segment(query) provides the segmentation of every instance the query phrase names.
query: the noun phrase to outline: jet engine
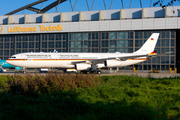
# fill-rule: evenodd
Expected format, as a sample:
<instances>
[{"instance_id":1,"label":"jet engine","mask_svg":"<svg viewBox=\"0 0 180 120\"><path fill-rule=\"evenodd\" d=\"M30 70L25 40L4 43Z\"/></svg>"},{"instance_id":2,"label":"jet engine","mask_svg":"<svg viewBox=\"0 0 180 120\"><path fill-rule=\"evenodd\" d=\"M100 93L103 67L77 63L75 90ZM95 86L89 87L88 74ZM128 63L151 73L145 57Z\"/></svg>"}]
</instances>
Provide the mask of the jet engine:
<instances>
[{"instance_id":1,"label":"jet engine","mask_svg":"<svg viewBox=\"0 0 180 120\"><path fill-rule=\"evenodd\" d=\"M92 68L91 67L91 65L89 64L76 64L75 67L76 70L84 70Z\"/></svg>"},{"instance_id":2,"label":"jet engine","mask_svg":"<svg viewBox=\"0 0 180 120\"><path fill-rule=\"evenodd\" d=\"M122 62L123 61L115 60L106 60L104 63L105 66L108 67L112 67L121 66Z\"/></svg>"}]
</instances>

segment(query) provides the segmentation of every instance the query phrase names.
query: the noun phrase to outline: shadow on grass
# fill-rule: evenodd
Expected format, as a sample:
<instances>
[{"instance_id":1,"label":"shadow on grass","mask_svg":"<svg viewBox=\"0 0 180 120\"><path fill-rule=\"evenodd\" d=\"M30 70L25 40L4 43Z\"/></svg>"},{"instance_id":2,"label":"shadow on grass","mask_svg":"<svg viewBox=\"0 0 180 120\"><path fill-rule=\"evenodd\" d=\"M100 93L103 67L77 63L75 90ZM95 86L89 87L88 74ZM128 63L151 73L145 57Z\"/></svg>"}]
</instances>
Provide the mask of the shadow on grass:
<instances>
[{"instance_id":1,"label":"shadow on grass","mask_svg":"<svg viewBox=\"0 0 180 120\"><path fill-rule=\"evenodd\" d=\"M101 120L115 119L136 120L140 120L165 119L167 116L163 114L141 102L136 102L128 103L125 99L121 101L112 103L104 102L89 103L84 101L84 100L78 98L79 94L77 91L72 91L70 92L55 92L47 95L41 94L35 94L32 96L26 96L18 94L14 95L12 95L9 93L4 93L0 94L0 119L24 119L28 120L37 119L71 119L69 120L75 119L79 120L84 119L89 120L91 119L95 120L103 119ZM163 110L166 111L166 109Z\"/></svg>"}]
</instances>

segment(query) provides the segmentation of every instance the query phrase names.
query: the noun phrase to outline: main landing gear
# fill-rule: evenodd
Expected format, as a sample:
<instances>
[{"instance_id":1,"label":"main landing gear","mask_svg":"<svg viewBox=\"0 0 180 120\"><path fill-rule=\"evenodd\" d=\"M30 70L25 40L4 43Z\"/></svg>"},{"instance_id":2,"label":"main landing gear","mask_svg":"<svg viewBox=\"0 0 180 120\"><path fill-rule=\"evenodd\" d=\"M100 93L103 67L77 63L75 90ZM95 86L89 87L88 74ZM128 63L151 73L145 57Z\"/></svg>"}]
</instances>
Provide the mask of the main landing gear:
<instances>
[{"instance_id":1,"label":"main landing gear","mask_svg":"<svg viewBox=\"0 0 180 120\"><path fill-rule=\"evenodd\" d=\"M81 70L80 73L83 74L87 74L92 73L101 74L101 71L98 69L94 71L90 70Z\"/></svg>"}]
</instances>

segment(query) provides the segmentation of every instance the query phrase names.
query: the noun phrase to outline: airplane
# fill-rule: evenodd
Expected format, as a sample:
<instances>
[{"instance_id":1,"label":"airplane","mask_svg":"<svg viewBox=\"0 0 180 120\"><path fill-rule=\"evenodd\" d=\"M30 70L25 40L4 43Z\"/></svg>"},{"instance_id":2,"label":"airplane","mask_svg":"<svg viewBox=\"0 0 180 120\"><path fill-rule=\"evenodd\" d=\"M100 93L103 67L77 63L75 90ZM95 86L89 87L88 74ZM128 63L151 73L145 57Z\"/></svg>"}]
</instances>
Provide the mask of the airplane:
<instances>
[{"instance_id":1,"label":"airplane","mask_svg":"<svg viewBox=\"0 0 180 120\"><path fill-rule=\"evenodd\" d=\"M5 61L8 63L12 65L17 66L29 68L63 68L65 69L74 68L78 71L86 71L95 72L99 74L102 72L98 69L100 68L107 67L118 67L127 66L135 64L142 62L151 58L162 54L158 54L154 51L159 35L159 33L153 33L143 45L140 49L132 53L104 53L64 53L52 52L54 53L48 52L37 52L21 53L13 55ZM163 54L167 54L172 52L166 52L168 53L163 53Z\"/></svg>"},{"instance_id":2,"label":"airplane","mask_svg":"<svg viewBox=\"0 0 180 120\"><path fill-rule=\"evenodd\" d=\"M13 69L16 67L12 65L11 65L6 62L6 60L1 60L0 58L0 67L4 68L8 68Z\"/></svg>"}]
</instances>

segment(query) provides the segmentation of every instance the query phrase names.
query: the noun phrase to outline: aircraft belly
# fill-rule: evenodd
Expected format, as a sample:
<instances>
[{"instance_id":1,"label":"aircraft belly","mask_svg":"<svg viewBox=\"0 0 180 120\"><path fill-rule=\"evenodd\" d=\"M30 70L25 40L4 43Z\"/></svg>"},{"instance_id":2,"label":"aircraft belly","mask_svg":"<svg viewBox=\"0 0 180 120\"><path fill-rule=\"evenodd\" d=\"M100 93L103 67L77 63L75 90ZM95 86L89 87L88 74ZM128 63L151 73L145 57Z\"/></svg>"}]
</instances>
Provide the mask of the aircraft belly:
<instances>
[{"instance_id":1,"label":"aircraft belly","mask_svg":"<svg viewBox=\"0 0 180 120\"><path fill-rule=\"evenodd\" d=\"M122 61L122 65L120 66L126 66L136 64L144 61L146 60L125 60L127 61Z\"/></svg>"}]
</instances>

